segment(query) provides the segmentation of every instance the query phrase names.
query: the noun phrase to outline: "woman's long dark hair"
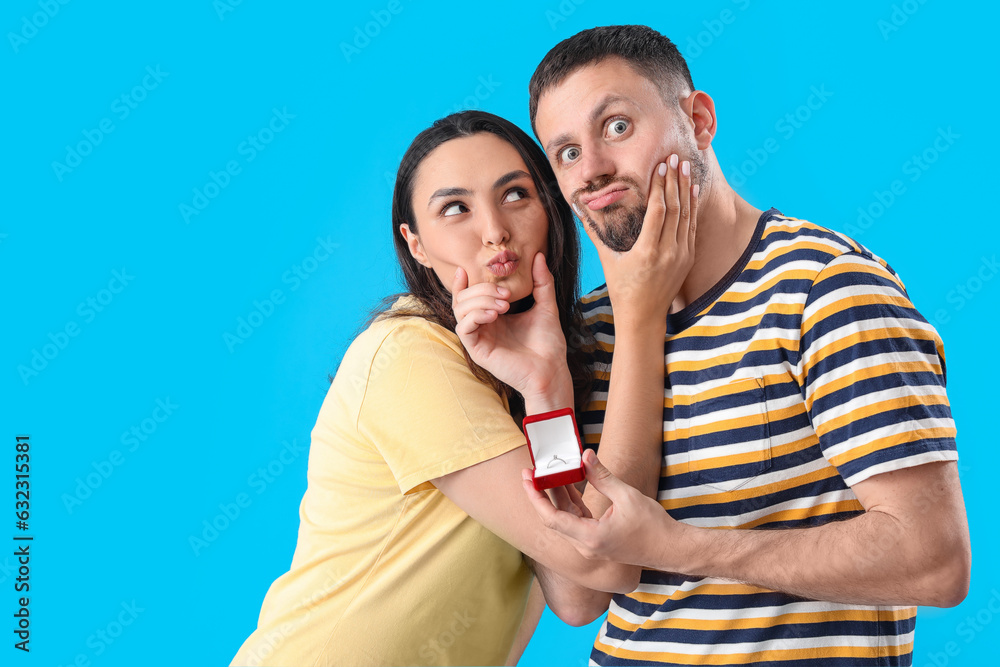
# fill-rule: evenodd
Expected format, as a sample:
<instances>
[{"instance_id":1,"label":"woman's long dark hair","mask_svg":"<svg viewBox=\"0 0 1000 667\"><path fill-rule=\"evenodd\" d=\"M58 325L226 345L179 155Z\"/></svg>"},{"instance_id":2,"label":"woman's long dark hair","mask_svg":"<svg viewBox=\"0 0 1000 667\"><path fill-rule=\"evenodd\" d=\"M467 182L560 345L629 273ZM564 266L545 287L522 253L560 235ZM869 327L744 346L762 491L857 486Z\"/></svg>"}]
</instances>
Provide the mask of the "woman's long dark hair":
<instances>
[{"instance_id":1,"label":"woman's long dark hair","mask_svg":"<svg viewBox=\"0 0 1000 667\"><path fill-rule=\"evenodd\" d=\"M555 176L543 152L526 133L509 121L487 112L471 110L450 115L437 121L415 138L402 158L397 174L392 205L392 236L408 293L420 301L426 311L396 309L389 313L388 308L400 295L388 296L370 320L380 317L421 316L453 332L456 326L451 294L442 284L433 270L420 264L412 257L399 229L401 224L407 223L411 230L419 234L412 202L415 175L422 161L436 148L449 140L485 133L493 134L513 146L521 156L533 181L549 221L548 245L545 254L549 270L553 276L561 327L567 342L567 360L574 387L575 400L579 411L590 388L591 378L586 362L584 347L592 338L583 322L578 300L579 259L580 251L579 240L571 209L559 192ZM465 357L476 377L489 384L502 396L507 398L512 413L519 425L524 415L523 398L511 387L501 382L473 361L465 350Z\"/></svg>"}]
</instances>

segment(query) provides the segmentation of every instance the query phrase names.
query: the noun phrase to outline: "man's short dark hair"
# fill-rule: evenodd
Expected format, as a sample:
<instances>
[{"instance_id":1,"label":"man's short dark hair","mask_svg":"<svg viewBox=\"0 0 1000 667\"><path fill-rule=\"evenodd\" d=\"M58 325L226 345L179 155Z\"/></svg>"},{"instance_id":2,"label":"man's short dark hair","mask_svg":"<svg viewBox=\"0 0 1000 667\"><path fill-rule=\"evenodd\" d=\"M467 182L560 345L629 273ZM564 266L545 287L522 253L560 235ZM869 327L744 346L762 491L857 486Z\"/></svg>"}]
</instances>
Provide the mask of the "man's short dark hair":
<instances>
[{"instance_id":1,"label":"man's short dark hair","mask_svg":"<svg viewBox=\"0 0 1000 667\"><path fill-rule=\"evenodd\" d=\"M557 85L578 69L597 63L609 57L621 57L638 73L657 85L664 99L671 104L676 103L677 93L686 85L690 91L695 89L686 61L671 40L647 26L637 25L597 27L582 31L562 41L548 52L536 69L529 83L529 111L532 128L537 136L535 121L540 96L548 89Z\"/></svg>"}]
</instances>

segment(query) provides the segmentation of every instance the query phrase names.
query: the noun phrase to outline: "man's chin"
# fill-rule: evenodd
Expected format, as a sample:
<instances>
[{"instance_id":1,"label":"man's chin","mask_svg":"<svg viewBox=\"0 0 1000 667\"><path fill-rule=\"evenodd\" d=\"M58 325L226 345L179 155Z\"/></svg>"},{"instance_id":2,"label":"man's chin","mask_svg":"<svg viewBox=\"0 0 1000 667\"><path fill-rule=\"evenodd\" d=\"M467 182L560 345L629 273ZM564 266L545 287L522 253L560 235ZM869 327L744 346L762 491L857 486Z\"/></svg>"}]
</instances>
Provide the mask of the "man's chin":
<instances>
[{"instance_id":1,"label":"man's chin","mask_svg":"<svg viewBox=\"0 0 1000 667\"><path fill-rule=\"evenodd\" d=\"M592 219L587 222L600 241L611 250L618 252L627 252L634 246L642 226L642 215L636 221L635 214L625 209L620 207L614 211L609 211L610 215L603 216L603 220L599 223Z\"/></svg>"}]
</instances>

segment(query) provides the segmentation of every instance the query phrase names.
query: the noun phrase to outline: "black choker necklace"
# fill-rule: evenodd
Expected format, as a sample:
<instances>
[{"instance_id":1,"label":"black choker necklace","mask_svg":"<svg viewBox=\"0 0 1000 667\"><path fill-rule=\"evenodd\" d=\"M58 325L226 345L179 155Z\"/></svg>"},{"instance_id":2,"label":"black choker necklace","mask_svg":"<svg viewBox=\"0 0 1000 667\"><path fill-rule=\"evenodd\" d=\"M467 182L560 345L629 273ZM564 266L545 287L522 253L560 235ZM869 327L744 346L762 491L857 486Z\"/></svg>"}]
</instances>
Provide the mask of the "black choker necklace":
<instances>
[{"instance_id":1,"label":"black choker necklace","mask_svg":"<svg viewBox=\"0 0 1000 667\"><path fill-rule=\"evenodd\" d=\"M533 295L529 295L519 300L510 303L510 307L506 314L515 314L524 312L530 309L534 305L535 301Z\"/></svg>"}]
</instances>

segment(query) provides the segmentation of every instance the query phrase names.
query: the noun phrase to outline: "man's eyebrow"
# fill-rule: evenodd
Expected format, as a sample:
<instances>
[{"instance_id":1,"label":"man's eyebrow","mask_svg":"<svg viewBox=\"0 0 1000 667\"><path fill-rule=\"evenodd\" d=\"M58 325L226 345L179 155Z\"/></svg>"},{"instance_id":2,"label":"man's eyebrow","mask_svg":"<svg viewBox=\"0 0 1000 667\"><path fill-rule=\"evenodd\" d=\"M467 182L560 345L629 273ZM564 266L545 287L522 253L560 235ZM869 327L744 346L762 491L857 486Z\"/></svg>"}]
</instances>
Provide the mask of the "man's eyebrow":
<instances>
[{"instance_id":1,"label":"man's eyebrow","mask_svg":"<svg viewBox=\"0 0 1000 667\"><path fill-rule=\"evenodd\" d=\"M606 110L611 105L618 102L624 102L631 103L631 100L623 96L610 94L603 99L592 111L589 119L591 123L595 122Z\"/></svg>"},{"instance_id":2,"label":"man's eyebrow","mask_svg":"<svg viewBox=\"0 0 1000 667\"><path fill-rule=\"evenodd\" d=\"M557 147L563 144L570 142L572 138L572 135L568 133L563 134L558 136L548 143L545 148L546 153L550 153Z\"/></svg>"},{"instance_id":3,"label":"man's eyebrow","mask_svg":"<svg viewBox=\"0 0 1000 667\"><path fill-rule=\"evenodd\" d=\"M630 99L620 95L610 94L605 97L595 106L590 115L589 121L592 124L601 117L609 106L615 103L620 102L632 103ZM547 153L551 153L553 149L560 145L571 141L572 135L567 133L558 136L547 144L545 148Z\"/></svg>"},{"instance_id":4,"label":"man's eyebrow","mask_svg":"<svg viewBox=\"0 0 1000 667\"><path fill-rule=\"evenodd\" d=\"M531 177L528 173L522 170L514 170L502 176L494 183L493 188L494 190L498 189L519 178L524 177Z\"/></svg>"}]
</instances>

